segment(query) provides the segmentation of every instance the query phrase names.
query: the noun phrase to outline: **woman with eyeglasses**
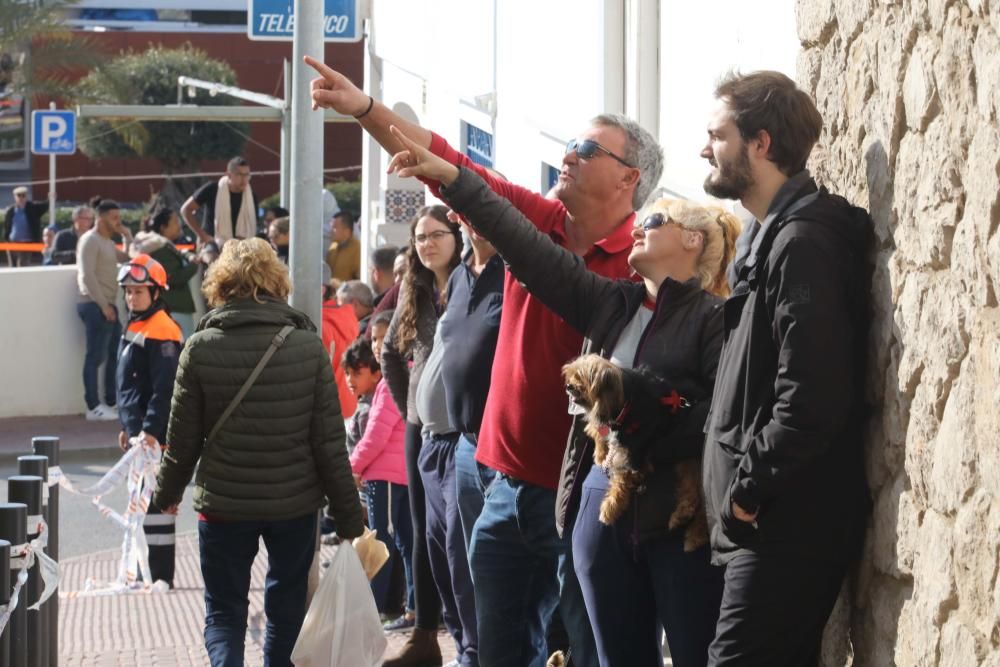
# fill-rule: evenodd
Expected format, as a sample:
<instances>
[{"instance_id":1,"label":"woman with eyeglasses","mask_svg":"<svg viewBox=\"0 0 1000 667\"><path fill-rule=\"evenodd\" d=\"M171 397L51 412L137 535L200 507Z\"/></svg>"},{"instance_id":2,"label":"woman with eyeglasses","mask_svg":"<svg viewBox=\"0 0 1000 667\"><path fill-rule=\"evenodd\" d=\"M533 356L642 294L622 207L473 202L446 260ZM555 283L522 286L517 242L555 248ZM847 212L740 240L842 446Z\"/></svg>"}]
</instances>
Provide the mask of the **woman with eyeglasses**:
<instances>
[{"instance_id":1,"label":"woman with eyeglasses","mask_svg":"<svg viewBox=\"0 0 1000 667\"><path fill-rule=\"evenodd\" d=\"M390 162L390 172L441 181L441 196L495 246L516 278L533 294L585 336L584 353L597 353L624 369L644 367L661 377L694 405L662 434L657 432L643 491L634 495L625 513L611 525L600 523L599 510L609 483L604 468L591 464L592 443L583 432L583 418L575 418L559 483L570 503L580 502L572 539L572 553L603 666L662 665L658 626L665 628L673 662L676 667L705 666L719 611L723 582L722 570L711 565L706 534L698 547L685 551L685 530L696 521L668 529L677 498L676 463L687 460L701 461L703 434L722 344L722 305L728 290L725 271L733 256L740 225L735 217L721 209L670 199L657 200L637 219L629 262L642 281L612 280L587 271L583 259L556 245L529 222L510 203L494 194L474 172L447 163L392 129L406 148ZM565 506L556 512L573 514Z\"/></svg>"},{"instance_id":2,"label":"woman with eyeglasses","mask_svg":"<svg viewBox=\"0 0 1000 667\"><path fill-rule=\"evenodd\" d=\"M400 665L440 664L440 651L437 641L437 631L442 603L431 569L428 545L425 490L421 478L418 460L423 442L423 429L416 406L416 394L424 368L432 350L437 322L446 305L448 277L461 260L462 240L459 225L448 220L446 207L438 205L421 208L410 227L410 243L398 303L383 344L381 363L382 372L393 399L406 422L405 449L411 517L414 537L412 564L415 606L415 624L414 631L399 654L384 662L386 667Z\"/></svg>"}]
</instances>

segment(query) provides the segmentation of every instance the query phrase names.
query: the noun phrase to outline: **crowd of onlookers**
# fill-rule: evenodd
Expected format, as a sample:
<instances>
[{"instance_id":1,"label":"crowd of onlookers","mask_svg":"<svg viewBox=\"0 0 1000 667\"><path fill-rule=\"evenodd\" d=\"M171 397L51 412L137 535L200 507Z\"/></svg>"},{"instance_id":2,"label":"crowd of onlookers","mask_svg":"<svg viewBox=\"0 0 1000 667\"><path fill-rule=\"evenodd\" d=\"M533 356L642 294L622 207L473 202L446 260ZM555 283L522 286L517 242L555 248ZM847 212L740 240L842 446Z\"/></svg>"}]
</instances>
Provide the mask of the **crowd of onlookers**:
<instances>
[{"instance_id":1,"label":"crowd of onlookers","mask_svg":"<svg viewBox=\"0 0 1000 667\"><path fill-rule=\"evenodd\" d=\"M455 665L501 667L661 665L664 635L675 666L816 665L823 628L862 540L867 502L862 452L872 224L867 213L817 185L804 167L823 125L812 99L780 73L729 74L719 84L702 154L711 168L703 189L715 198L739 200L751 217L745 224L722 207L652 196L663 169L663 152L651 134L622 114L601 114L568 143L557 185L545 196L518 186L453 149L442 137L393 113L325 64L306 58L321 76L312 82L313 105L351 115L393 156L388 171L421 180L444 205L426 206L412 219L406 248L378 248L365 283L351 220L328 206L322 322L314 322L288 305L287 241L293 221L280 210L258 231L247 163L239 157L180 208L153 212L142 234L129 237L114 201L95 201L96 223L76 243L81 314L88 331L84 377L89 419L114 418L117 399L123 444L130 438L166 446L146 530L151 549L172 543L167 527L192 478L206 597L205 641L213 667L243 662L250 568L262 538L267 548L265 661L286 665L305 613L309 575L316 561L316 510L327 507L320 529L331 544L359 537L366 522L391 555L370 586L387 631L410 630L407 641L384 667L442 665L438 631L442 622L457 648ZM188 337L185 290L201 263L209 265L198 295L210 309ZM197 257L176 250L184 219L203 250ZM124 288L129 320L122 335L115 306L118 286ZM114 377L115 344L130 368ZM105 358L110 369L100 395L96 371Z\"/></svg>"}]
</instances>

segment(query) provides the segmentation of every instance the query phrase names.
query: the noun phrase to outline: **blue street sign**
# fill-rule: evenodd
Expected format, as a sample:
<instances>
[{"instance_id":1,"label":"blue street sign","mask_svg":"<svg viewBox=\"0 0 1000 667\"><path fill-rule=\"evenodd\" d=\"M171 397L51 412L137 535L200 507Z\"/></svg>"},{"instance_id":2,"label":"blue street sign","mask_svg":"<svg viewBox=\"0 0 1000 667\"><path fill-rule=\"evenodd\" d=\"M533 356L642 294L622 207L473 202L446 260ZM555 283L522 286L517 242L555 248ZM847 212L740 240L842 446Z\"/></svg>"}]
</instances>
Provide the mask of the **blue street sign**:
<instances>
[{"instance_id":1,"label":"blue street sign","mask_svg":"<svg viewBox=\"0 0 1000 667\"><path fill-rule=\"evenodd\" d=\"M465 130L463 138L463 152L475 163L488 168L493 168L494 164L494 144L493 135L473 125L463 121L463 125Z\"/></svg>"},{"instance_id":2,"label":"blue street sign","mask_svg":"<svg viewBox=\"0 0 1000 667\"><path fill-rule=\"evenodd\" d=\"M69 155L76 152L76 115L74 111L66 110L34 110L32 114L32 133L31 150L33 154L42 155Z\"/></svg>"},{"instance_id":3,"label":"blue street sign","mask_svg":"<svg viewBox=\"0 0 1000 667\"><path fill-rule=\"evenodd\" d=\"M294 0L248 0L248 20L247 33L250 40L273 41L292 41L295 18L293 12ZM362 38L359 11L360 0L324 0L324 16L325 42L357 42Z\"/></svg>"}]
</instances>

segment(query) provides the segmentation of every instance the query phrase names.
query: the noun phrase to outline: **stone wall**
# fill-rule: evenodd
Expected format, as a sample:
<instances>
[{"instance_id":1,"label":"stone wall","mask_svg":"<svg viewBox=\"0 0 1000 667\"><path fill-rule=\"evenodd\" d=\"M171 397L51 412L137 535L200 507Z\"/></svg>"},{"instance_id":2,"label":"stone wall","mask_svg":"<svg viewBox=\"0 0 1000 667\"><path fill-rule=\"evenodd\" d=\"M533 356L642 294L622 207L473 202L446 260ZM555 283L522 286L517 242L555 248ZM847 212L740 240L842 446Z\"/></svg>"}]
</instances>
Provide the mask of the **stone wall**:
<instances>
[{"instance_id":1,"label":"stone wall","mask_svg":"<svg viewBox=\"0 0 1000 667\"><path fill-rule=\"evenodd\" d=\"M797 0L797 28L803 47L798 64L798 82L814 96L825 121L824 135L810 165L818 180L872 211L878 238L875 281L877 315L872 342L871 399L879 406L870 430L867 461L874 508L863 559L829 625L823 663L830 665L899 665L1000 666L1000 583L997 576L1000 547L1000 310L997 303L1000 269L1000 0Z\"/></svg>"}]
</instances>

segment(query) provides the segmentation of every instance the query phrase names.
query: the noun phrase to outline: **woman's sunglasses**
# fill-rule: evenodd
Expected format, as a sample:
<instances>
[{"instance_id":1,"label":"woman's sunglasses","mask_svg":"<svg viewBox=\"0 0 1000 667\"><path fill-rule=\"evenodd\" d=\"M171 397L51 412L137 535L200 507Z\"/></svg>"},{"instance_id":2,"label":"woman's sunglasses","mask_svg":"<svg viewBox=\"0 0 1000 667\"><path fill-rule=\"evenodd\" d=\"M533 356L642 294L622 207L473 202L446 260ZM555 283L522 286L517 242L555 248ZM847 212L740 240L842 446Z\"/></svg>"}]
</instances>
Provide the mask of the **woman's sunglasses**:
<instances>
[{"instance_id":1,"label":"woman's sunglasses","mask_svg":"<svg viewBox=\"0 0 1000 667\"><path fill-rule=\"evenodd\" d=\"M640 223L635 226L640 227L646 232L650 231L672 222L668 217L659 212L657 212L648 216Z\"/></svg>"},{"instance_id":2,"label":"woman's sunglasses","mask_svg":"<svg viewBox=\"0 0 1000 667\"><path fill-rule=\"evenodd\" d=\"M574 139L569 141L566 147L566 154L575 151L580 158L587 159L592 159L600 152L605 154L611 157L623 165L630 168L637 168L614 153L594 141L589 139L581 141Z\"/></svg>"}]
</instances>

